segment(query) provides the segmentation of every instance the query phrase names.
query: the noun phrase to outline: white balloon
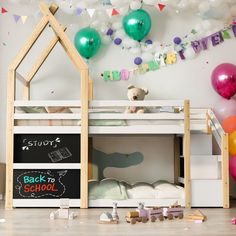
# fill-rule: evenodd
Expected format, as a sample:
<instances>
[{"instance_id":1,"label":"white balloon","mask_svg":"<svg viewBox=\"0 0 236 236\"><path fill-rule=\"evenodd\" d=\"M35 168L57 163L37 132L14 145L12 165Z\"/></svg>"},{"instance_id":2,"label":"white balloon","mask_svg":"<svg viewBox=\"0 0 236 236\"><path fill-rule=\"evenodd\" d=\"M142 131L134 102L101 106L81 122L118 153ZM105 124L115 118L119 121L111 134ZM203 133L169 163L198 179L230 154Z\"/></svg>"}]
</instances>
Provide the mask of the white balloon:
<instances>
[{"instance_id":1,"label":"white balloon","mask_svg":"<svg viewBox=\"0 0 236 236\"><path fill-rule=\"evenodd\" d=\"M65 13L71 15L74 13L75 9L75 7L69 3L67 2L63 2L62 4L61 2L60 9Z\"/></svg>"},{"instance_id":2,"label":"white balloon","mask_svg":"<svg viewBox=\"0 0 236 236\"><path fill-rule=\"evenodd\" d=\"M114 6L118 7L122 6L129 5L130 1L128 0L111 0L111 4Z\"/></svg>"},{"instance_id":3,"label":"white balloon","mask_svg":"<svg viewBox=\"0 0 236 236\"><path fill-rule=\"evenodd\" d=\"M94 7L99 1L100 0L83 0L83 1L86 5L86 6L90 7ZM70 1L72 0L68 0Z\"/></svg>"},{"instance_id":4,"label":"white balloon","mask_svg":"<svg viewBox=\"0 0 236 236\"><path fill-rule=\"evenodd\" d=\"M181 0L178 5L178 8L181 9L185 9L189 7L189 0Z\"/></svg>"},{"instance_id":5,"label":"white balloon","mask_svg":"<svg viewBox=\"0 0 236 236\"><path fill-rule=\"evenodd\" d=\"M18 3L23 4L29 4L30 2L30 0L9 0L11 3L16 4L20 4Z\"/></svg>"},{"instance_id":6,"label":"white balloon","mask_svg":"<svg viewBox=\"0 0 236 236\"><path fill-rule=\"evenodd\" d=\"M218 7L224 2L221 0L209 0L211 6L214 7Z\"/></svg>"},{"instance_id":7,"label":"white balloon","mask_svg":"<svg viewBox=\"0 0 236 236\"><path fill-rule=\"evenodd\" d=\"M37 23L40 19L41 21L42 16L43 16L41 12L42 11L37 10L39 11L36 11L33 15L33 16L36 22L37 20Z\"/></svg>"},{"instance_id":8,"label":"white balloon","mask_svg":"<svg viewBox=\"0 0 236 236\"><path fill-rule=\"evenodd\" d=\"M130 38L127 37L122 40L122 45L127 48L132 48L137 47L137 41L134 40Z\"/></svg>"},{"instance_id":9,"label":"white balloon","mask_svg":"<svg viewBox=\"0 0 236 236\"><path fill-rule=\"evenodd\" d=\"M95 21L92 21L90 25L92 28L99 29L100 23L98 20L93 20Z\"/></svg>"},{"instance_id":10,"label":"white balloon","mask_svg":"<svg viewBox=\"0 0 236 236\"><path fill-rule=\"evenodd\" d=\"M73 32L71 33L76 33L79 29L80 28L78 24L70 24L69 26L69 30Z\"/></svg>"},{"instance_id":11,"label":"white balloon","mask_svg":"<svg viewBox=\"0 0 236 236\"><path fill-rule=\"evenodd\" d=\"M152 52L150 53L154 52L155 49L153 45L151 44L147 45L142 45L141 48L143 52Z\"/></svg>"},{"instance_id":12,"label":"white balloon","mask_svg":"<svg viewBox=\"0 0 236 236\"><path fill-rule=\"evenodd\" d=\"M141 1L133 0L130 4L130 8L133 10L137 10L141 8L142 4L141 5Z\"/></svg>"},{"instance_id":13,"label":"white balloon","mask_svg":"<svg viewBox=\"0 0 236 236\"><path fill-rule=\"evenodd\" d=\"M123 26L122 27L122 22L117 21L118 22L114 22L112 25L112 28L115 30L121 29Z\"/></svg>"},{"instance_id":14,"label":"white balloon","mask_svg":"<svg viewBox=\"0 0 236 236\"><path fill-rule=\"evenodd\" d=\"M114 37L123 38L127 35L126 34L125 31L122 29L120 29L116 31L114 35L116 36Z\"/></svg>"},{"instance_id":15,"label":"white balloon","mask_svg":"<svg viewBox=\"0 0 236 236\"><path fill-rule=\"evenodd\" d=\"M109 44L111 42L111 38L109 36L105 35L104 35L100 38L102 38L102 43L105 44Z\"/></svg>"},{"instance_id":16,"label":"white balloon","mask_svg":"<svg viewBox=\"0 0 236 236\"><path fill-rule=\"evenodd\" d=\"M152 5L156 6L157 2L156 0L143 0L144 3L148 5Z\"/></svg>"},{"instance_id":17,"label":"white balloon","mask_svg":"<svg viewBox=\"0 0 236 236\"><path fill-rule=\"evenodd\" d=\"M236 5L233 5L232 7L231 5L230 12L232 16L236 16Z\"/></svg>"},{"instance_id":18,"label":"white balloon","mask_svg":"<svg viewBox=\"0 0 236 236\"><path fill-rule=\"evenodd\" d=\"M137 55L141 54L141 49L138 47L134 47L136 48L132 48L129 50L131 54L132 53L133 55Z\"/></svg>"},{"instance_id":19,"label":"white balloon","mask_svg":"<svg viewBox=\"0 0 236 236\"><path fill-rule=\"evenodd\" d=\"M120 15L126 15L127 14L129 10L129 6L126 6L119 8L119 11Z\"/></svg>"},{"instance_id":20,"label":"white balloon","mask_svg":"<svg viewBox=\"0 0 236 236\"><path fill-rule=\"evenodd\" d=\"M108 29L108 28L106 24L101 24L99 28L100 32L104 34L106 34Z\"/></svg>"},{"instance_id":21,"label":"white balloon","mask_svg":"<svg viewBox=\"0 0 236 236\"><path fill-rule=\"evenodd\" d=\"M194 59L196 56L196 54L192 47L189 47L185 49L184 54L185 58L188 59Z\"/></svg>"},{"instance_id":22,"label":"white balloon","mask_svg":"<svg viewBox=\"0 0 236 236\"><path fill-rule=\"evenodd\" d=\"M204 13L208 11L210 9L210 5L208 1L204 1L200 3L198 7L198 8L200 12L200 13Z\"/></svg>"},{"instance_id":23,"label":"white balloon","mask_svg":"<svg viewBox=\"0 0 236 236\"><path fill-rule=\"evenodd\" d=\"M154 57L151 53L145 52L143 53L142 53L141 57L143 60L143 62L149 62L149 61L153 60Z\"/></svg>"},{"instance_id":24,"label":"white balloon","mask_svg":"<svg viewBox=\"0 0 236 236\"><path fill-rule=\"evenodd\" d=\"M202 23L203 29L206 30L211 29L212 26L212 22L209 20L203 20Z\"/></svg>"}]
</instances>

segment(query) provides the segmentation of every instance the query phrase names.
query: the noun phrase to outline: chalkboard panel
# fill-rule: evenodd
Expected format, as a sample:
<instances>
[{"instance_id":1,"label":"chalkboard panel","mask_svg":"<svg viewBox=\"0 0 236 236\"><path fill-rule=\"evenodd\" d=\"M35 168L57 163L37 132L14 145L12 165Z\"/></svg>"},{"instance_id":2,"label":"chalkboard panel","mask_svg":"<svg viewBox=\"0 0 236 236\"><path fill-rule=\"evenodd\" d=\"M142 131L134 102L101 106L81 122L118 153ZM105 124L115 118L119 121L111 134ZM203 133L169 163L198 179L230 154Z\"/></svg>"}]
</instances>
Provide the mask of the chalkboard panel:
<instances>
[{"instance_id":1,"label":"chalkboard panel","mask_svg":"<svg viewBox=\"0 0 236 236\"><path fill-rule=\"evenodd\" d=\"M14 183L13 198L16 199L20 199L24 198L31 199L42 199L63 198L80 199L80 170L71 169L69 170L60 170L58 169L48 170L36 169L32 170L14 169L13 185Z\"/></svg>"},{"instance_id":2,"label":"chalkboard panel","mask_svg":"<svg viewBox=\"0 0 236 236\"><path fill-rule=\"evenodd\" d=\"M14 134L14 162L17 163L80 163L80 134Z\"/></svg>"}]
</instances>

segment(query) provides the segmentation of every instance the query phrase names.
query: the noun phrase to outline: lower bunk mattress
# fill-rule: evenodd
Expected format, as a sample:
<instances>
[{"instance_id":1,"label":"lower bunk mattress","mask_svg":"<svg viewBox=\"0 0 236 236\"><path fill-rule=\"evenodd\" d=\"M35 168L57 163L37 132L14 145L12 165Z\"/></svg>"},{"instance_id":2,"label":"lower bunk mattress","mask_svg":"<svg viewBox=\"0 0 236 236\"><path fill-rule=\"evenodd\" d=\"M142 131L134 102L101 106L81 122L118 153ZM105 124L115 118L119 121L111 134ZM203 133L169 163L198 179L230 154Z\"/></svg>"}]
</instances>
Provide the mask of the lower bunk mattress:
<instances>
[{"instance_id":1,"label":"lower bunk mattress","mask_svg":"<svg viewBox=\"0 0 236 236\"><path fill-rule=\"evenodd\" d=\"M143 182L138 182L134 184L130 184L124 181L120 181L113 179L108 178L100 181L96 180L89 180L89 207L110 207L113 202L117 202L119 207L132 207L137 206L138 202L144 202L146 206L168 206L173 204L177 202L184 207L184 201L185 197L184 188L180 186L172 184L166 181L160 180L155 182L151 184Z\"/></svg>"}]
</instances>

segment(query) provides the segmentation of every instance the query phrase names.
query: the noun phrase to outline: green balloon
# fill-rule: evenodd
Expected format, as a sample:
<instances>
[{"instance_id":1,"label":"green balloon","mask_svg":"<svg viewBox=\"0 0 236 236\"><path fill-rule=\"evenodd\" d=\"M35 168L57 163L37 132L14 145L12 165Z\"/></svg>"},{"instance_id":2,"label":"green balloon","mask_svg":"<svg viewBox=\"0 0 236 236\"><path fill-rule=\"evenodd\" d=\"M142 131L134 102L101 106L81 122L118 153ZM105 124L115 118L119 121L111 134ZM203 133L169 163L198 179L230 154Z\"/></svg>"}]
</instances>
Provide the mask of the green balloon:
<instances>
[{"instance_id":1,"label":"green balloon","mask_svg":"<svg viewBox=\"0 0 236 236\"><path fill-rule=\"evenodd\" d=\"M93 56L97 53L99 49L101 44L101 40L100 36L96 30L92 28L88 27L86 27L77 32L74 39L74 44L77 50L80 54L82 56L87 59L91 58Z\"/></svg>"},{"instance_id":2,"label":"green balloon","mask_svg":"<svg viewBox=\"0 0 236 236\"><path fill-rule=\"evenodd\" d=\"M150 32L151 26L151 18L149 14L144 10L143 9L139 9L131 12L123 18L123 26L126 33L128 35L135 40L140 41Z\"/></svg>"}]
</instances>

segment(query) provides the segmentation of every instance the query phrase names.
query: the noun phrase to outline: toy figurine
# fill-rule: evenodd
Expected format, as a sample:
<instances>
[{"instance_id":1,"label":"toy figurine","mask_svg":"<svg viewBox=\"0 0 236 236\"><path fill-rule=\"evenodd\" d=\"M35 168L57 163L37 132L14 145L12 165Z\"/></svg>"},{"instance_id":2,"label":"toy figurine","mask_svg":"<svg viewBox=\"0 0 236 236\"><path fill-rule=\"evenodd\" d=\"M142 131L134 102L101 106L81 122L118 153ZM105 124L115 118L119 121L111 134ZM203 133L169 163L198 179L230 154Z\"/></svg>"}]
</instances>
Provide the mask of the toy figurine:
<instances>
[{"instance_id":1,"label":"toy figurine","mask_svg":"<svg viewBox=\"0 0 236 236\"><path fill-rule=\"evenodd\" d=\"M100 215L100 219L98 223L103 224L118 224L119 220L119 218L117 210L117 203L115 202L113 202L113 209L112 213L106 212L105 212Z\"/></svg>"},{"instance_id":2,"label":"toy figurine","mask_svg":"<svg viewBox=\"0 0 236 236\"><path fill-rule=\"evenodd\" d=\"M61 198L63 199L60 199L60 209L59 209L56 211L51 212L50 215L50 219L54 220L55 219L67 219L71 220L75 218L76 216L77 215L73 212L69 212L69 199L65 198Z\"/></svg>"},{"instance_id":3,"label":"toy figurine","mask_svg":"<svg viewBox=\"0 0 236 236\"><path fill-rule=\"evenodd\" d=\"M113 202L113 206L112 217L113 220L119 220L118 212L117 211L117 202Z\"/></svg>"}]
</instances>

